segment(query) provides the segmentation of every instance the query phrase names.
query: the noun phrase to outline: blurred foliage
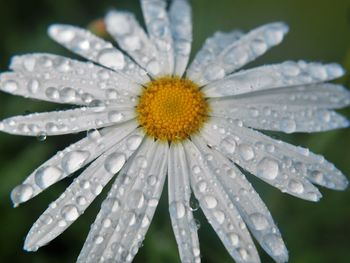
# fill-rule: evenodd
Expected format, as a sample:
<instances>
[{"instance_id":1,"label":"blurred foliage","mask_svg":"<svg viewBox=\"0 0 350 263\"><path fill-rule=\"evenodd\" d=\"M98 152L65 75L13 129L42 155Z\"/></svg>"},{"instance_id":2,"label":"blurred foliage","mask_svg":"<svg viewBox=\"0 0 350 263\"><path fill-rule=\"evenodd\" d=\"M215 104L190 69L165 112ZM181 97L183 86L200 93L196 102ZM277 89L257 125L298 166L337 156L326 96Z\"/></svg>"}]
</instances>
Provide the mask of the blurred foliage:
<instances>
[{"instance_id":1,"label":"blurred foliage","mask_svg":"<svg viewBox=\"0 0 350 263\"><path fill-rule=\"evenodd\" d=\"M276 21L286 21L290 26L291 32L283 43L252 64L253 65L277 62L290 59L302 59L316 61L333 61L343 64L350 72L350 0L263 0L193 0L194 36L193 54L198 51L204 40L217 30L227 31L238 28L248 30L267 22ZM27 253L22 250L24 238L31 225L47 206L53 200L69 185L71 179L61 182L26 204L13 210L9 197L11 189L18 184L34 169L58 150L62 149L77 139L80 135L52 137L41 143L35 138L27 138L0 134L0 262L33 262L37 263L74 262L78 255L106 191L91 206L81 218L61 236L47 246L42 248L36 253ZM350 191L338 192L321 189L325 199L316 204L303 201L286 195L249 176L255 186L270 209L280 228L290 252L290 262L306 263L350 262L350 209L349 205ZM49 39L46 34L46 27L54 22L67 23L86 27L95 19L101 18L108 9L113 8L127 9L136 13L141 21L141 11L137 0L58 0L0 0L0 71L6 71L11 55L32 52L48 52L73 56ZM165 191L143 246L134 262L171 263L180 261L168 214L167 195ZM315 134L277 135L292 143L309 147L316 152L324 155L346 174L350 176L350 163L349 158L350 130L339 130L331 132ZM200 211L195 214L201 223L199 232L203 262L232 262L232 260ZM0 119L18 114L55 109L56 105L25 99L0 93ZM263 263L273 261L260 249ZM344 77L341 82L350 86L349 78ZM350 110L343 110L342 113L350 118Z\"/></svg>"}]
</instances>

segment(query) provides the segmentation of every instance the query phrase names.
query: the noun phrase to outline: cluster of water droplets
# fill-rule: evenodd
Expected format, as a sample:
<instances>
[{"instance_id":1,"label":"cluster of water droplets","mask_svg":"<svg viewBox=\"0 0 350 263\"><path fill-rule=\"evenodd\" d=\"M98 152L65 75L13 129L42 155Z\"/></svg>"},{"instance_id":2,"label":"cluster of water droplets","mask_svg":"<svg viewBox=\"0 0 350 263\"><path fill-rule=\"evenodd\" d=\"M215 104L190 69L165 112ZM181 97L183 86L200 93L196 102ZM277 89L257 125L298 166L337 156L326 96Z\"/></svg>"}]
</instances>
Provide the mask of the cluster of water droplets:
<instances>
[{"instance_id":1,"label":"cluster of water droplets","mask_svg":"<svg viewBox=\"0 0 350 263\"><path fill-rule=\"evenodd\" d=\"M147 73L138 66L129 58L116 48L114 48L112 44L101 39L93 35L86 30L71 26L65 25L54 25L49 28L49 33L52 38L70 50L88 59L119 72L120 72L139 83L143 83L148 81Z\"/></svg>"},{"instance_id":2,"label":"cluster of water droplets","mask_svg":"<svg viewBox=\"0 0 350 263\"><path fill-rule=\"evenodd\" d=\"M228 157L243 168L259 177L268 183L278 188L284 192L309 200L317 201L321 196L317 188L312 185L309 181L334 189L343 189L346 185L346 179L336 168L322 157L311 153L307 150L300 147L296 147L280 141L275 140L258 132L249 129L242 126L242 122L232 120L224 121L217 119L213 119L212 123L206 126L204 136L207 141L212 145L216 147ZM213 134L219 135L214 138Z\"/></svg>"},{"instance_id":3,"label":"cluster of water droplets","mask_svg":"<svg viewBox=\"0 0 350 263\"><path fill-rule=\"evenodd\" d=\"M96 262L96 259L103 257L105 261L116 259L125 262L131 262L142 243L159 200L165 177L166 160L162 160L154 155L155 152L162 154L163 158L167 150L165 145L157 145L150 140L146 140L134 157L131 163L127 165L122 169L113 186L107 198L103 203L101 210L95 222L92 226L89 236L77 262ZM143 160L138 162L137 160Z\"/></svg>"},{"instance_id":4,"label":"cluster of water droplets","mask_svg":"<svg viewBox=\"0 0 350 263\"><path fill-rule=\"evenodd\" d=\"M236 31L226 34L217 34L209 40L195 58L194 62L189 69L188 76L198 83L203 84L216 80L221 79L230 73L265 53L270 47L277 45L282 41L283 37L288 31L288 27L282 23L272 23L258 28L242 36L242 33ZM219 43L223 41L228 44L224 46ZM211 62L215 61L215 66L213 67Z\"/></svg>"},{"instance_id":5,"label":"cluster of water droplets","mask_svg":"<svg viewBox=\"0 0 350 263\"><path fill-rule=\"evenodd\" d=\"M128 104L133 105L135 101L135 96L140 92L140 86L127 79L121 75L90 63L81 62L55 55L45 54L35 54L29 55L17 56L13 58L10 68L16 71L2 74L0 85L2 90L8 92L32 98L60 103L84 105L88 105L94 101L103 101L107 104Z\"/></svg>"},{"instance_id":6,"label":"cluster of water droplets","mask_svg":"<svg viewBox=\"0 0 350 263\"><path fill-rule=\"evenodd\" d=\"M77 178L73 182L59 198L55 202L51 203L49 207L36 222L31 229L26 239L25 246L25 250L35 250L39 247L46 244L60 234L80 216L90 204L101 192L103 188L110 180L124 165L127 160L142 142L143 136L141 131L136 130L99 157ZM60 176L61 170L68 174L80 168L86 161L89 156L89 152L75 151L71 151L63 156L60 168L49 166L40 168L35 172L34 179L37 186L44 187L55 182ZM15 199L24 195L22 192L15 189L13 193L14 201L24 201Z\"/></svg>"}]
</instances>

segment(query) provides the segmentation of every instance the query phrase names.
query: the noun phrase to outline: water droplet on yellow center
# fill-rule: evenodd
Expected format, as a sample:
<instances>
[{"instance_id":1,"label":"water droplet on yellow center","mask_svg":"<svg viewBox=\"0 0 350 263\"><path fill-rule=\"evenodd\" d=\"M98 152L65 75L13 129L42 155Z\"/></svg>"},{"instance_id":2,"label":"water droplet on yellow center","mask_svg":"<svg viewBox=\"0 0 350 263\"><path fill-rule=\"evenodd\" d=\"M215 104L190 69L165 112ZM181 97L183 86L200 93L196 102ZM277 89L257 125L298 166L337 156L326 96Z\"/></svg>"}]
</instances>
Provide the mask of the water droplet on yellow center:
<instances>
[{"instance_id":1,"label":"water droplet on yellow center","mask_svg":"<svg viewBox=\"0 0 350 263\"><path fill-rule=\"evenodd\" d=\"M208 118L209 107L208 103L197 85L190 80L176 77L163 77L147 83L141 95L136 109L138 121L148 135L157 139L165 141L180 141L187 138L194 133L198 132Z\"/></svg>"}]
</instances>

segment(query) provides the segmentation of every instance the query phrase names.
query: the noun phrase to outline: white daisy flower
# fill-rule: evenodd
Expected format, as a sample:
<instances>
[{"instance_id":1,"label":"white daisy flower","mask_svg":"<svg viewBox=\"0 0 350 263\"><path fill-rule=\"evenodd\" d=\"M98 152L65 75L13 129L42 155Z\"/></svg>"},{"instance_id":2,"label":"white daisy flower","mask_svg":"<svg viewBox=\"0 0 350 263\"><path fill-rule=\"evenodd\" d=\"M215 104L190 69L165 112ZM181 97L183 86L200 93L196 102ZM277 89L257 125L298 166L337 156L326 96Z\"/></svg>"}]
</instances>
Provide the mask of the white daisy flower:
<instances>
[{"instance_id":1,"label":"white daisy flower","mask_svg":"<svg viewBox=\"0 0 350 263\"><path fill-rule=\"evenodd\" d=\"M8 133L29 136L44 136L59 135L88 131L87 136L54 156L38 168L21 184L14 189L11 196L15 206L29 200L50 186L84 167L83 171L57 200L53 202L32 227L25 241L24 250L34 251L50 242L68 228L85 210L114 176L118 175L93 225L77 262L131 262L145 237L160 197L167 175L170 217L182 262L201 262L196 223L189 202L193 191L205 215L235 262L260 262L252 236L276 262L287 262L288 252L268 209L245 177L243 171L249 172L286 193L309 201L318 201L321 195L315 185L343 191L349 183L343 174L321 156L314 154L303 148L270 138L257 130L279 131L287 133L324 131L348 126L349 122L333 110L350 105L350 92L340 85L324 83L343 76L344 72L340 65L292 61L237 71L281 42L288 29L285 23L273 23L261 26L245 34L239 31L226 33L218 32L207 40L188 68L192 37L191 9L187 0L172 0L168 8L166 0L140 0L148 33L140 26L132 13L112 9L105 18L107 29L123 51L83 29L67 25L51 25L48 34L60 44L91 62L83 62L55 55L38 53L17 56L12 59L9 72L0 74L0 86L2 91L21 96L58 103L79 105L74 109L12 117L0 122L0 130Z\"/></svg>"}]
</instances>

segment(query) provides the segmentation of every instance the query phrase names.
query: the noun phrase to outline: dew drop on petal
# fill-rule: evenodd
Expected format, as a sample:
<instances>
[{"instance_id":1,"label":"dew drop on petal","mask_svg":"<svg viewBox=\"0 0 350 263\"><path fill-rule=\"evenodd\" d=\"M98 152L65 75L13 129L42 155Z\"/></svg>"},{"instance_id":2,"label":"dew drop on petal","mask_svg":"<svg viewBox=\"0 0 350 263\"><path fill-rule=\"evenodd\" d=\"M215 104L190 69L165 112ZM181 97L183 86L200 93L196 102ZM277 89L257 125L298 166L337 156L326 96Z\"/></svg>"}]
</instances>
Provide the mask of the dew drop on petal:
<instances>
[{"instance_id":1,"label":"dew drop on petal","mask_svg":"<svg viewBox=\"0 0 350 263\"><path fill-rule=\"evenodd\" d=\"M73 172L82 167L86 160L89 158L90 154L89 152L85 151L72 151L74 152L67 153L62 159L62 166L65 171L69 174Z\"/></svg>"},{"instance_id":2,"label":"dew drop on petal","mask_svg":"<svg viewBox=\"0 0 350 263\"><path fill-rule=\"evenodd\" d=\"M250 215L250 219L253 224L254 228L259 231L265 230L268 226L268 222L266 218L263 214L257 212Z\"/></svg>"},{"instance_id":3,"label":"dew drop on petal","mask_svg":"<svg viewBox=\"0 0 350 263\"><path fill-rule=\"evenodd\" d=\"M272 180L276 178L279 172L279 167L278 162L268 157L264 157L258 164L257 169L257 176L262 177L269 180Z\"/></svg>"},{"instance_id":4,"label":"dew drop on petal","mask_svg":"<svg viewBox=\"0 0 350 263\"><path fill-rule=\"evenodd\" d=\"M142 136L138 135L132 135L134 136L130 136L127 140L127 145L128 149L133 151L137 149L141 143L143 138Z\"/></svg>"},{"instance_id":5,"label":"dew drop on petal","mask_svg":"<svg viewBox=\"0 0 350 263\"><path fill-rule=\"evenodd\" d=\"M283 118L281 121L281 129L286 133L291 133L295 132L297 127L296 124L295 120L294 120L290 118Z\"/></svg>"},{"instance_id":6,"label":"dew drop on petal","mask_svg":"<svg viewBox=\"0 0 350 263\"><path fill-rule=\"evenodd\" d=\"M61 211L61 214L64 219L69 222L76 220L79 216L79 213L77 207L73 205L67 205L63 207Z\"/></svg>"},{"instance_id":7,"label":"dew drop on petal","mask_svg":"<svg viewBox=\"0 0 350 263\"><path fill-rule=\"evenodd\" d=\"M116 173L122 168L126 161L126 157L125 155L121 153L116 152L111 154L107 157L107 158L104 165L106 170L111 173L114 174Z\"/></svg>"},{"instance_id":8,"label":"dew drop on petal","mask_svg":"<svg viewBox=\"0 0 350 263\"><path fill-rule=\"evenodd\" d=\"M60 179L63 173L63 171L59 168L55 166L45 166L38 169L35 174L35 181L38 186L42 189L44 189L50 186L56 182Z\"/></svg>"},{"instance_id":9,"label":"dew drop on petal","mask_svg":"<svg viewBox=\"0 0 350 263\"><path fill-rule=\"evenodd\" d=\"M285 253L285 247L282 240L278 235L274 234L268 234L264 236L264 242L274 256L279 256Z\"/></svg>"},{"instance_id":10,"label":"dew drop on petal","mask_svg":"<svg viewBox=\"0 0 350 263\"><path fill-rule=\"evenodd\" d=\"M116 50L112 49L103 49L98 56L98 62L103 65L110 68L117 70L120 70L124 68L126 63L125 64L125 59L122 53Z\"/></svg>"},{"instance_id":11,"label":"dew drop on petal","mask_svg":"<svg viewBox=\"0 0 350 263\"><path fill-rule=\"evenodd\" d=\"M236 146L236 142L233 140L229 138L226 138L221 141L220 145L222 149L225 153L233 154L235 150Z\"/></svg>"},{"instance_id":12,"label":"dew drop on petal","mask_svg":"<svg viewBox=\"0 0 350 263\"><path fill-rule=\"evenodd\" d=\"M186 209L183 203L182 202L178 202L174 201L169 206L169 211L171 215L175 218L179 219L184 217L186 212Z\"/></svg>"},{"instance_id":13,"label":"dew drop on petal","mask_svg":"<svg viewBox=\"0 0 350 263\"><path fill-rule=\"evenodd\" d=\"M18 83L16 81L12 80L8 80L3 83L2 90L6 92L13 92L17 90L18 88Z\"/></svg>"},{"instance_id":14,"label":"dew drop on petal","mask_svg":"<svg viewBox=\"0 0 350 263\"><path fill-rule=\"evenodd\" d=\"M110 111L108 114L108 118L110 122L116 122L114 123L122 121L124 118L124 114L120 112L116 111Z\"/></svg>"},{"instance_id":15,"label":"dew drop on petal","mask_svg":"<svg viewBox=\"0 0 350 263\"><path fill-rule=\"evenodd\" d=\"M304 191L304 187L302 183L296 180L292 179L292 181L291 179L288 185L289 190L294 193L298 194L302 194Z\"/></svg>"},{"instance_id":16,"label":"dew drop on petal","mask_svg":"<svg viewBox=\"0 0 350 263\"><path fill-rule=\"evenodd\" d=\"M208 195L209 196L205 196L204 199L206 206L210 209L214 209L217 205L217 201L215 197Z\"/></svg>"},{"instance_id":17,"label":"dew drop on petal","mask_svg":"<svg viewBox=\"0 0 350 263\"><path fill-rule=\"evenodd\" d=\"M215 210L213 214L214 216L214 217L219 224L223 224L225 220L225 215L222 211L218 210L216 212Z\"/></svg>"},{"instance_id":18,"label":"dew drop on petal","mask_svg":"<svg viewBox=\"0 0 350 263\"><path fill-rule=\"evenodd\" d=\"M11 193L11 198L14 204L16 204L24 202L30 199L33 195L33 189L31 185L27 184L21 184L14 188Z\"/></svg>"},{"instance_id":19,"label":"dew drop on petal","mask_svg":"<svg viewBox=\"0 0 350 263\"><path fill-rule=\"evenodd\" d=\"M255 156L254 150L250 145L244 144L240 144L239 147L239 152L242 158L246 161L252 160Z\"/></svg>"}]
</instances>

